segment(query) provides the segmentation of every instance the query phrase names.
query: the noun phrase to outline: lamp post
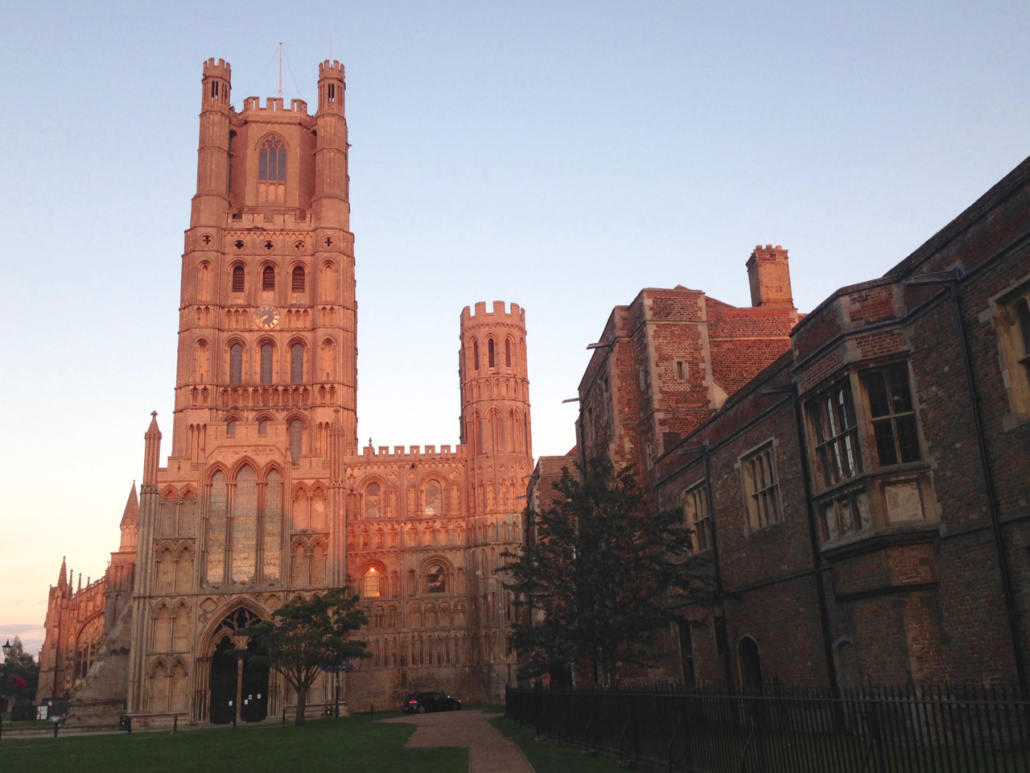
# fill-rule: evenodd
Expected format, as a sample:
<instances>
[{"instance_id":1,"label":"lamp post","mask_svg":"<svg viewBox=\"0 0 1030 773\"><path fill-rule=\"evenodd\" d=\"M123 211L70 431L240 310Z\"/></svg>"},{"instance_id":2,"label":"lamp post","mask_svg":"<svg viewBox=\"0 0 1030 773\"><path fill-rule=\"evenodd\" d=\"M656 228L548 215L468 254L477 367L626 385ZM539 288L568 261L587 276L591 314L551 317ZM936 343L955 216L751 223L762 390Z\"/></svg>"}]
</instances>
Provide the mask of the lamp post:
<instances>
[{"instance_id":1,"label":"lamp post","mask_svg":"<svg viewBox=\"0 0 1030 773\"><path fill-rule=\"evenodd\" d=\"M7 681L10 668L10 653L14 648L8 639L1 649L2 649L4 656L4 660L3 681L0 685L0 697L4 697L4 709L6 712L6 695L4 692L7 686Z\"/></svg>"}]
</instances>

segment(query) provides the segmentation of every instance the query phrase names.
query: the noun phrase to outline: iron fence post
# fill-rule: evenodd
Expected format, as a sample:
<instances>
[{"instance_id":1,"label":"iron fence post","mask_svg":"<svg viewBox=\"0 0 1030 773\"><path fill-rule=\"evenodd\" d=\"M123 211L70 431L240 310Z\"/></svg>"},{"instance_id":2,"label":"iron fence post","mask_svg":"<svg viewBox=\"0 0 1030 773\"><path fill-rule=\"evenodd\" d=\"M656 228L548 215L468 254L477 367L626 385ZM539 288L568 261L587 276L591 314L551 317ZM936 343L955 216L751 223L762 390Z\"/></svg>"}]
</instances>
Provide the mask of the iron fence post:
<instances>
[{"instance_id":1,"label":"iron fence post","mask_svg":"<svg viewBox=\"0 0 1030 773\"><path fill-rule=\"evenodd\" d=\"M870 726L879 769L881 773L887 773L886 760L882 740L877 703L872 701L868 710L870 718Z\"/></svg>"},{"instance_id":2,"label":"iron fence post","mask_svg":"<svg viewBox=\"0 0 1030 773\"><path fill-rule=\"evenodd\" d=\"M542 696L540 684L538 680L535 685L534 700L535 717L534 718L534 729L537 737L541 737L541 722Z\"/></svg>"}]
</instances>

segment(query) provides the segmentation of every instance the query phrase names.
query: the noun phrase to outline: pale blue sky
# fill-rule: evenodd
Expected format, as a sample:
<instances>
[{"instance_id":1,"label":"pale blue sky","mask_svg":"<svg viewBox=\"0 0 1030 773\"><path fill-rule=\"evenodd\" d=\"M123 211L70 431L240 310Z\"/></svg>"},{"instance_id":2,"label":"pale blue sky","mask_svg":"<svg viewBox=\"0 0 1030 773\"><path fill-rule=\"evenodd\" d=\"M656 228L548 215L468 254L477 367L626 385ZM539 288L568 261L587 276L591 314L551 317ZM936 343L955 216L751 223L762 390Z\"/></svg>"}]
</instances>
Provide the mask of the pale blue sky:
<instances>
[{"instance_id":1,"label":"pale blue sky","mask_svg":"<svg viewBox=\"0 0 1030 773\"><path fill-rule=\"evenodd\" d=\"M641 2L407 3L8 3L0 15L0 139L4 159L0 174L0 295L6 328L0 346L0 640L20 631L33 649L39 645L47 590L65 553L74 569L97 578L118 541L118 521L131 481L141 475L143 431L156 408L169 445L182 236L194 187L201 62L212 55L232 63L234 101L276 95L276 44L285 45L283 95L305 97L314 110L317 63L332 53L346 65L359 305L359 435L383 445L457 442L457 323L462 306L494 299L519 302L527 311L534 451L561 454L574 443L572 397L593 342L614 305L630 302L641 287L684 284L736 305L749 303L744 263L756 243L789 247L796 303L806 311L839 286L879 275L932 235L1030 152L1030 3L690 3Z\"/></svg>"}]
</instances>

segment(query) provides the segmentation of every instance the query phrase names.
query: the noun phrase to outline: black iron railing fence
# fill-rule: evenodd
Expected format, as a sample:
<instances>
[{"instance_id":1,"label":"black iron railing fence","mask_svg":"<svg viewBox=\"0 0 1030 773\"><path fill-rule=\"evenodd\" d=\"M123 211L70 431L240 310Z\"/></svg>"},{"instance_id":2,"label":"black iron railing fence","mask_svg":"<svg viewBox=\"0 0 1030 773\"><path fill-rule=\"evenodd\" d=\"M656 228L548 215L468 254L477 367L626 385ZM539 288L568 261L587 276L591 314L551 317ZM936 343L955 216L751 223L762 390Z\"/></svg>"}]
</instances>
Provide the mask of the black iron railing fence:
<instances>
[{"instance_id":1,"label":"black iron railing fence","mask_svg":"<svg viewBox=\"0 0 1030 773\"><path fill-rule=\"evenodd\" d=\"M560 690L508 688L505 717L535 730L538 736L656 764L671 770L711 773L1030 773L1030 702L1021 698L1015 690L1001 686L986 688L853 689L835 697L829 690L786 688L774 685L755 692L711 688L685 691L666 688L622 690Z\"/></svg>"}]
</instances>

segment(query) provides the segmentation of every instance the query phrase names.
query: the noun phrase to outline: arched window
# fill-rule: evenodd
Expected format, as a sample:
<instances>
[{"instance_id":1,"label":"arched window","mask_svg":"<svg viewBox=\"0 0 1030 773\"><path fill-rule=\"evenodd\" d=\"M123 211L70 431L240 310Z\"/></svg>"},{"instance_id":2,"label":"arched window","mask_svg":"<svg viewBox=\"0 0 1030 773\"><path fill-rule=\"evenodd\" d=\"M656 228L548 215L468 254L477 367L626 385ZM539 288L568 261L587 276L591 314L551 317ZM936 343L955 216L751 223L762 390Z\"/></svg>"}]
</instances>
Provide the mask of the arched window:
<instances>
[{"instance_id":1,"label":"arched window","mask_svg":"<svg viewBox=\"0 0 1030 773\"><path fill-rule=\"evenodd\" d=\"M319 284L320 288L320 296L322 301L333 301L336 297L336 291L335 268L332 263L325 263L322 267L322 276Z\"/></svg>"},{"instance_id":2,"label":"arched window","mask_svg":"<svg viewBox=\"0 0 1030 773\"><path fill-rule=\"evenodd\" d=\"M304 379L304 344L296 343L291 346L291 383L296 384L303 383Z\"/></svg>"},{"instance_id":3,"label":"arched window","mask_svg":"<svg viewBox=\"0 0 1030 773\"><path fill-rule=\"evenodd\" d=\"M425 490L425 515L438 516L443 515L443 497L442 488L439 482L434 480L427 483Z\"/></svg>"},{"instance_id":4,"label":"arched window","mask_svg":"<svg viewBox=\"0 0 1030 773\"><path fill-rule=\"evenodd\" d=\"M495 343L492 338L488 340L488 365L491 369L495 367Z\"/></svg>"},{"instance_id":5,"label":"arched window","mask_svg":"<svg viewBox=\"0 0 1030 773\"><path fill-rule=\"evenodd\" d=\"M286 181L286 147L283 141L277 137L267 137L261 145L259 164L259 181Z\"/></svg>"},{"instance_id":6,"label":"arched window","mask_svg":"<svg viewBox=\"0 0 1030 773\"><path fill-rule=\"evenodd\" d=\"M511 343L510 339L505 339L505 365L510 368L512 364L511 353Z\"/></svg>"},{"instance_id":7,"label":"arched window","mask_svg":"<svg viewBox=\"0 0 1030 773\"><path fill-rule=\"evenodd\" d=\"M295 419L289 423L289 435L291 459L294 464L298 464L302 451L302 425L300 421Z\"/></svg>"},{"instance_id":8,"label":"arched window","mask_svg":"<svg viewBox=\"0 0 1030 773\"><path fill-rule=\"evenodd\" d=\"M427 570L426 579L426 593L446 593L446 586L445 571L443 567L439 565L434 565Z\"/></svg>"},{"instance_id":9,"label":"arched window","mask_svg":"<svg viewBox=\"0 0 1030 773\"><path fill-rule=\"evenodd\" d=\"M204 339L197 343L195 352L194 373L195 382L202 383L206 382L209 371L210 360L208 344Z\"/></svg>"},{"instance_id":10,"label":"arched window","mask_svg":"<svg viewBox=\"0 0 1030 773\"><path fill-rule=\"evenodd\" d=\"M238 385L242 383L242 360L243 348L241 344L237 343L230 346L230 385Z\"/></svg>"},{"instance_id":11,"label":"arched window","mask_svg":"<svg viewBox=\"0 0 1030 773\"><path fill-rule=\"evenodd\" d=\"M262 276L262 291L271 291L275 289L275 269L271 266L266 266L263 271Z\"/></svg>"},{"instance_id":12,"label":"arched window","mask_svg":"<svg viewBox=\"0 0 1030 773\"><path fill-rule=\"evenodd\" d=\"M377 570L373 567L366 572L363 579L363 596L367 598L374 598L380 596L380 576Z\"/></svg>"},{"instance_id":13,"label":"arched window","mask_svg":"<svg viewBox=\"0 0 1030 773\"><path fill-rule=\"evenodd\" d=\"M272 383L273 369L273 354L274 350L271 343L266 343L261 346L260 379L260 383L264 385Z\"/></svg>"},{"instance_id":14,"label":"arched window","mask_svg":"<svg viewBox=\"0 0 1030 773\"><path fill-rule=\"evenodd\" d=\"M232 277L232 293L243 293L245 289L245 270L243 266L238 265L233 268Z\"/></svg>"},{"instance_id":15,"label":"arched window","mask_svg":"<svg viewBox=\"0 0 1030 773\"><path fill-rule=\"evenodd\" d=\"M381 488L378 483L372 482L365 488L364 515L365 518L379 518L381 514Z\"/></svg>"},{"instance_id":16,"label":"arched window","mask_svg":"<svg viewBox=\"0 0 1030 773\"><path fill-rule=\"evenodd\" d=\"M474 369L478 371L480 367L478 343L477 341L473 341L473 353Z\"/></svg>"},{"instance_id":17,"label":"arched window","mask_svg":"<svg viewBox=\"0 0 1030 773\"><path fill-rule=\"evenodd\" d=\"M76 644L74 674L76 681L85 678L89 668L98 653L103 634L102 617L97 616L86 624L80 632Z\"/></svg>"},{"instance_id":18,"label":"arched window","mask_svg":"<svg viewBox=\"0 0 1030 773\"><path fill-rule=\"evenodd\" d=\"M305 288L305 269L301 266L297 266L293 269L292 276L292 292L304 292Z\"/></svg>"},{"instance_id":19,"label":"arched window","mask_svg":"<svg viewBox=\"0 0 1030 773\"><path fill-rule=\"evenodd\" d=\"M229 437L234 437L236 433L236 428L237 422L234 420L230 420L226 426L226 435Z\"/></svg>"},{"instance_id":20,"label":"arched window","mask_svg":"<svg viewBox=\"0 0 1030 773\"><path fill-rule=\"evenodd\" d=\"M333 380L336 371L335 360L335 350L334 341L327 339L322 342L322 361L321 370L325 375L325 380Z\"/></svg>"},{"instance_id":21,"label":"arched window","mask_svg":"<svg viewBox=\"0 0 1030 773\"><path fill-rule=\"evenodd\" d=\"M258 423L258 434L263 436L267 434L267 427L268 423L266 419L261 419Z\"/></svg>"}]
</instances>

